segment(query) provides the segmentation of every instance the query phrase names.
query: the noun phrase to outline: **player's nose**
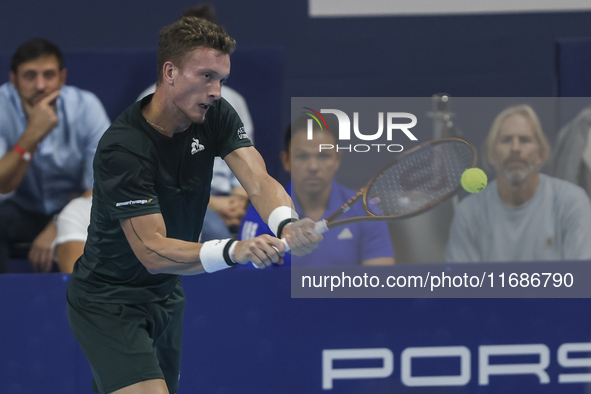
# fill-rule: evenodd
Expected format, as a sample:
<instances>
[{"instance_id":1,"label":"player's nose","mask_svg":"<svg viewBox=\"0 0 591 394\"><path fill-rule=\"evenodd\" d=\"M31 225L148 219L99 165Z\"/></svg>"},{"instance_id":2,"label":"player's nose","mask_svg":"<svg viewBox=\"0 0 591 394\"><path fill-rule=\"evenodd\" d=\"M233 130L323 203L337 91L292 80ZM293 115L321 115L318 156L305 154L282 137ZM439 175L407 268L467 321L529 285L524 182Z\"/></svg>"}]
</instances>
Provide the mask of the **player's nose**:
<instances>
[{"instance_id":1,"label":"player's nose","mask_svg":"<svg viewBox=\"0 0 591 394\"><path fill-rule=\"evenodd\" d=\"M209 95L215 100L217 100L221 98L221 86L222 86L221 82L217 82L212 83Z\"/></svg>"}]
</instances>

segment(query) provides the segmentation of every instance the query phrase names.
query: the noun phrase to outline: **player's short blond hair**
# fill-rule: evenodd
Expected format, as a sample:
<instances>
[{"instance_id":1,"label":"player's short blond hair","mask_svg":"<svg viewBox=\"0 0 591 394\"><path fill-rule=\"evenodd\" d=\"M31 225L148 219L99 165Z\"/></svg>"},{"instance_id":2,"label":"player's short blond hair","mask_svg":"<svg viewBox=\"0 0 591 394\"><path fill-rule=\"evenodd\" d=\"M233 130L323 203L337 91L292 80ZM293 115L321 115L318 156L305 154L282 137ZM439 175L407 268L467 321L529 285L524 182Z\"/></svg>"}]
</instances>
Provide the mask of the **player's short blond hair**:
<instances>
[{"instance_id":1,"label":"player's short blond hair","mask_svg":"<svg viewBox=\"0 0 591 394\"><path fill-rule=\"evenodd\" d=\"M160 33L157 61L158 67L158 84L163 80L163 66L165 62L170 61L178 67L182 69L186 55L198 47L204 47L214 49L224 54L230 55L235 49L236 45L236 41L228 35L223 27L204 19L191 16L184 16L172 24L163 28Z\"/></svg>"},{"instance_id":2,"label":"player's short blond hair","mask_svg":"<svg viewBox=\"0 0 591 394\"><path fill-rule=\"evenodd\" d=\"M542 165L548 160L551 150L547 137L545 135L538 117L534 110L529 105L523 104L521 105L514 106L507 108L500 113L499 113L493 122L488 135L485 141L483 148L485 159L485 164L489 169L492 163L491 159L494 155L495 144L497 143L502 123L510 116L518 114L523 116L529 120L532 127L533 133L539 146L542 150Z\"/></svg>"}]
</instances>

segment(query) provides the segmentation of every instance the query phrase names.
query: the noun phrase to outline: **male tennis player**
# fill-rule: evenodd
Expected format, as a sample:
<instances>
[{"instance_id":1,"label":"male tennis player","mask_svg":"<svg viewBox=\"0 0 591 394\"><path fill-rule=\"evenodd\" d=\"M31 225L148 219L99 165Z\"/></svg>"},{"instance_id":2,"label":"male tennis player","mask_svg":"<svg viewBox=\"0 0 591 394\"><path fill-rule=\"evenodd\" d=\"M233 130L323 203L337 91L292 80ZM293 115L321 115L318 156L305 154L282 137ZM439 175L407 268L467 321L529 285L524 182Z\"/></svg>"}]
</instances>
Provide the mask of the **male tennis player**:
<instances>
[{"instance_id":1,"label":"male tennis player","mask_svg":"<svg viewBox=\"0 0 591 394\"><path fill-rule=\"evenodd\" d=\"M219 25L193 17L184 17L161 30L158 54L158 86L155 93L134 104L118 117L100 141L94 161L94 184L90 226L83 256L76 262L68 289L68 315L71 327L91 365L95 391L102 393L133 393L154 394L177 392L181 355L182 323L185 299L179 276L215 271L252 261L262 267L281 261L285 248L280 239L267 235L243 242L227 239L197 243L209 197L214 156L223 157L246 190L252 202L267 220L277 237L284 237L294 253L305 254L314 249L323 237L313 232L313 222L309 219L293 222L292 202L285 190L267 174L262 158L252 146L235 111L220 95L220 89L230 73L230 55L236 44Z\"/></svg>"},{"instance_id":2,"label":"male tennis player","mask_svg":"<svg viewBox=\"0 0 591 394\"><path fill-rule=\"evenodd\" d=\"M353 196L355 192L339 184L334 178L341 161L342 151L326 150L319 152L319 144L329 144L334 146L338 140L338 125L329 118L328 123L328 130L320 128L315 122L312 126L313 134L311 139L307 139L308 116L302 116L293 121L287 129L285 135L285 150L281 152L281 159L285 170L290 173L292 181L287 189L292 197L297 213L316 221L327 218ZM372 265L390 265L395 263L387 224L383 222L360 222L346 225L325 233L323 243L309 255L297 260L295 265L320 267L325 266ZM239 233L241 240L249 239L264 234L272 234L272 230L264 222L255 207L251 206L247 212ZM355 204L344 217L366 216L362 204ZM292 263L289 254L286 258L286 264Z\"/></svg>"},{"instance_id":3,"label":"male tennis player","mask_svg":"<svg viewBox=\"0 0 591 394\"><path fill-rule=\"evenodd\" d=\"M583 189L571 183L541 174L540 169L550 155L550 147L535 112L526 104L505 109L495 118L485 144L485 155L496 171L497 179L489 184L482 192L468 197L459 204L453 220L445 255L446 261L461 262L525 261L591 259L591 203Z\"/></svg>"}]
</instances>

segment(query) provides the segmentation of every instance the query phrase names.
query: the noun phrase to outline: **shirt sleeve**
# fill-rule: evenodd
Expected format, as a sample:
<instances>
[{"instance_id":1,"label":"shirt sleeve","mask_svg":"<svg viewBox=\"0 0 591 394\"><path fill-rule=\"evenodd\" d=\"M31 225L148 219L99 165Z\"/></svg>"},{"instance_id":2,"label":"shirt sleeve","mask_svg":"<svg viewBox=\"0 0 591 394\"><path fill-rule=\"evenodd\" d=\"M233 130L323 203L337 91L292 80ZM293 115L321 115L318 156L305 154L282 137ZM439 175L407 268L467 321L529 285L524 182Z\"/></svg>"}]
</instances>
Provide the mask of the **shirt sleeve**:
<instances>
[{"instance_id":1,"label":"shirt sleeve","mask_svg":"<svg viewBox=\"0 0 591 394\"><path fill-rule=\"evenodd\" d=\"M475 218L471 218L469 206L460 203L457 208L451 225L449 239L445 251L445 262L477 262L481 261L481 257L478 246L477 241L474 237L479 231L474 228Z\"/></svg>"},{"instance_id":2,"label":"shirt sleeve","mask_svg":"<svg viewBox=\"0 0 591 394\"><path fill-rule=\"evenodd\" d=\"M97 171L99 178L101 194L111 219L123 219L156 213L160 213L159 202L155 190L155 183L156 169L154 163L121 147L116 146L104 151L99 152L100 160Z\"/></svg>"},{"instance_id":3,"label":"shirt sleeve","mask_svg":"<svg viewBox=\"0 0 591 394\"><path fill-rule=\"evenodd\" d=\"M246 101L242 95L236 91L226 86L222 91L222 95L231 105L235 110L239 116L244 126L244 130L253 144L255 143L254 134L254 128L251 116Z\"/></svg>"},{"instance_id":4,"label":"shirt sleeve","mask_svg":"<svg viewBox=\"0 0 591 394\"><path fill-rule=\"evenodd\" d=\"M94 94L90 94L87 99L86 108L84 111L85 117L83 126L87 131L84 148L85 156L83 174L83 186L85 190L93 188L93 159L100 139L104 133L110 126L110 121L106 112L101 102Z\"/></svg>"},{"instance_id":5,"label":"shirt sleeve","mask_svg":"<svg viewBox=\"0 0 591 394\"><path fill-rule=\"evenodd\" d=\"M218 117L215 122L214 127L216 127L216 134L218 137L218 151L216 151L216 155L223 158L236 149L253 145L245 131L243 123L234 109L224 98L220 99Z\"/></svg>"},{"instance_id":6,"label":"shirt sleeve","mask_svg":"<svg viewBox=\"0 0 591 394\"><path fill-rule=\"evenodd\" d=\"M361 259L362 261L375 258L386 257L393 257L394 254L391 242L389 230L387 224L383 222L365 222L360 223L362 228L361 245Z\"/></svg>"}]
</instances>

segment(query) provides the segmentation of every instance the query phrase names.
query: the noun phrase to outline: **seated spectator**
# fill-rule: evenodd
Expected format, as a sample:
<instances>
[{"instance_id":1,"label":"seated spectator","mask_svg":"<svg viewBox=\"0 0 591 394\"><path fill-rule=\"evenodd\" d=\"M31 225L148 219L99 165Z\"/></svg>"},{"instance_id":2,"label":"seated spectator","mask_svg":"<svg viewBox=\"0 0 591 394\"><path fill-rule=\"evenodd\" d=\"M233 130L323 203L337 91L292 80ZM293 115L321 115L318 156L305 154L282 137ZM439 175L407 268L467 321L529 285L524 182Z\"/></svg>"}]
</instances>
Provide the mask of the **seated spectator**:
<instances>
[{"instance_id":1,"label":"seated spectator","mask_svg":"<svg viewBox=\"0 0 591 394\"><path fill-rule=\"evenodd\" d=\"M338 127L329 121L327 130L321 130L316 123L313 127L313 140L307 140L307 117L299 117L287 129L285 137L285 151L281 152L281 160L286 171L290 173L292 181L286 189L291 196L296 210L301 218L308 217L316 221L326 218L353 196L355 192L340 185L333 178L340 165L342 153L334 150L318 152L319 144L336 144L337 138L336 134ZM364 222L337 227L324 234L324 240L317 249L304 257L297 257L297 265L313 266L362 265L389 265L395 263L389 232L385 222ZM247 212L239 233L239 239L246 240L264 234L273 234L252 205ZM365 216L362 205L356 203L344 217ZM291 264L291 256L286 253L285 264Z\"/></svg>"},{"instance_id":2,"label":"seated spectator","mask_svg":"<svg viewBox=\"0 0 591 394\"><path fill-rule=\"evenodd\" d=\"M65 86L66 70L62 53L54 44L42 39L33 39L22 44L13 55L9 75L11 81L0 86L0 176L0 193L5 194L0 202L0 272L5 272L10 249L16 244L32 243L28 256L35 272L46 272L51 269L53 253L51 247L56 235L56 227L52 218L74 197L92 188L93 179L92 162L98 141L109 125L109 120L102 105L96 96L89 92L70 86Z\"/></svg>"},{"instance_id":3,"label":"seated spectator","mask_svg":"<svg viewBox=\"0 0 591 394\"><path fill-rule=\"evenodd\" d=\"M492 182L480 193L469 196L459 203L451 227L450 238L446 248L445 259L450 262L533 261L591 259L591 203L583 189L569 182L541 174L540 169L550 156L550 147L535 113L527 104L504 109L495 119L485 143L485 157L496 171L497 179Z\"/></svg>"},{"instance_id":4,"label":"seated spectator","mask_svg":"<svg viewBox=\"0 0 591 394\"><path fill-rule=\"evenodd\" d=\"M231 238L231 232L236 232L244 216L248 199L245 191L222 158L216 157L214 163L213 175L211 187L212 192L202 231L201 242L215 239ZM247 104L243 96L229 87L224 85L221 91L222 98L232 105L243 122L244 130L254 145L254 128ZM213 23L220 24L215 17L215 8L208 3L200 6L188 8L181 16L191 16L207 20ZM157 84L153 84L141 93L138 100L154 92Z\"/></svg>"},{"instance_id":5,"label":"seated spectator","mask_svg":"<svg viewBox=\"0 0 591 394\"><path fill-rule=\"evenodd\" d=\"M566 180L581 186L591 197L591 138L588 137L591 133L591 107L586 107L572 120L561 129L558 134L555 145L554 153L549 166L550 174L558 178Z\"/></svg>"}]
</instances>

